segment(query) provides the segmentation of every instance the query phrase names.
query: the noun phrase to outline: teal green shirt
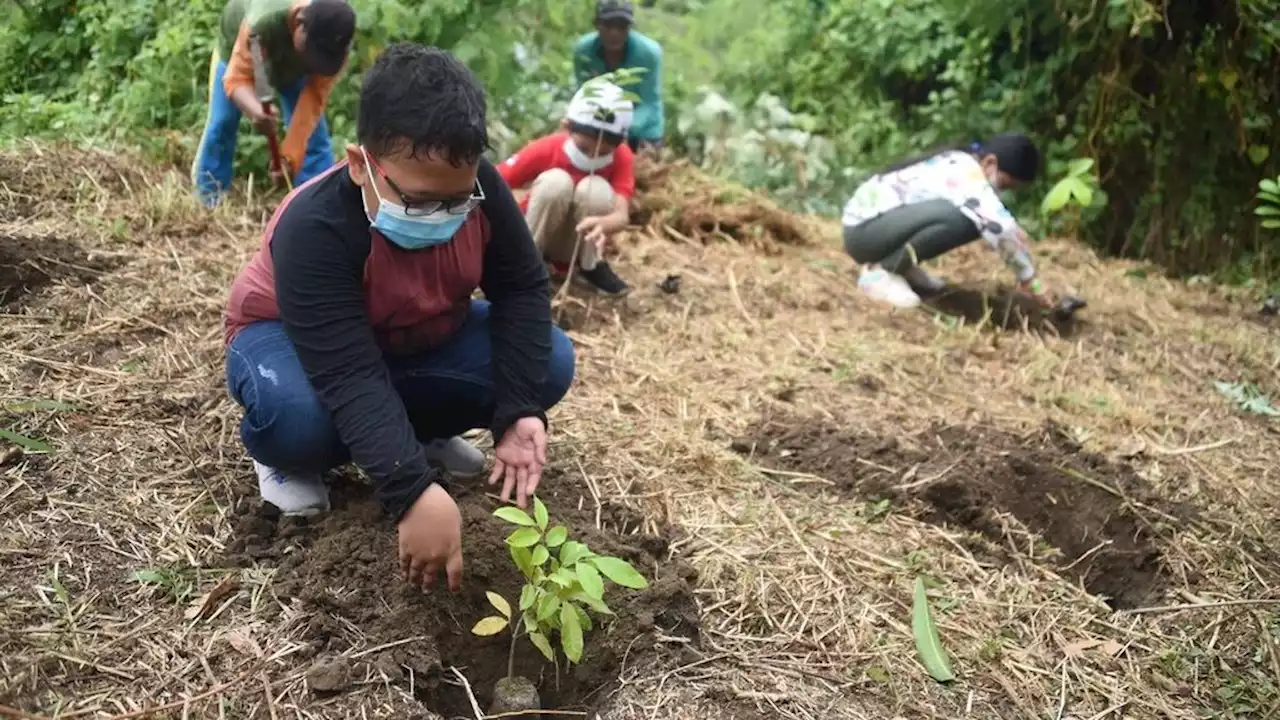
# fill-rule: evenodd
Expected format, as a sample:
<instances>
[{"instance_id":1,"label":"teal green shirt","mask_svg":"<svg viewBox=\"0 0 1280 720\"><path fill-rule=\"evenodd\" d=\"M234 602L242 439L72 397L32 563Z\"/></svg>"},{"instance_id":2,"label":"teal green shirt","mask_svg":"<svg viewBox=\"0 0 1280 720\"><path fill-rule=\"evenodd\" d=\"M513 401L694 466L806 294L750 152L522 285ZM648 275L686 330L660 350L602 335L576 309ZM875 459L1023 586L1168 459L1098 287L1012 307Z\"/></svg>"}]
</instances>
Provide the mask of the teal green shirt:
<instances>
[{"instance_id":1,"label":"teal green shirt","mask_svg":"<svg viewBox=\"0 0 1280 720\"><path fill-rule=\"evenodd\" d=\"M629 135L642 140L661 141L664 135L664 110L661 94L661 76L662 48L657 42L638 32L631 30L620 68L646 68L637 85L624 88L639 97ZM576 85L580 86L589 79L619 68L608 68L602 56L601 44L597 31L581 36L574 46L574 72Z\"/></svg>"},{"instance_id":2,"label":"teal green shirt","mask_svg":"<svg viewBox=\"0 0 1280 720\"><path fill-rule=\"evenodd\" d=\"M297 0L229 0L220 18L219 59L228 63L242 23L247 21L251 30L259 36L268 78L272 87L278 89L291 86L307 72L302 58L295 50L291 31L288 26L288 13Z\"/></svg>"}]
</instances>

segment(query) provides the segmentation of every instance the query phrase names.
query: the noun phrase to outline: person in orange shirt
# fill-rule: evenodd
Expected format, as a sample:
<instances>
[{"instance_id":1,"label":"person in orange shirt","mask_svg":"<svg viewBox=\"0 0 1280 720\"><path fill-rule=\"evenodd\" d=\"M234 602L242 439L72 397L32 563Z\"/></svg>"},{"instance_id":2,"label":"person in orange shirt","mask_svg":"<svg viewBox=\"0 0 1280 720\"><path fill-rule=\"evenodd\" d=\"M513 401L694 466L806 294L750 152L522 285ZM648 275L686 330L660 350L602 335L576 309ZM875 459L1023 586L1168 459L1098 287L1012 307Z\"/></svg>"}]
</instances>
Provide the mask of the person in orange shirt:
<instances>
[{"instance_id":1,"label":"person in orange shirt","mask_svg":"<svg viewBox=\"0 0 1280 720\"><path fill-rule=\"evenodd\" d=\"M210 62L210 110L192 169L196 196L208 207L216 206L231 184L240 117L245 115L260 132L275 134L278 118L265 110L254 80L265 80L272 94L278 94L287 130L280 148L283 171L294 184L302 184L335 164L328 127L323 114L328 97L346 61L356 25L355 12L345 0L230 0L220 19L220 41ZM259 47L264 78L256 78L253 45Z\"/></svg>"}]
</instances>

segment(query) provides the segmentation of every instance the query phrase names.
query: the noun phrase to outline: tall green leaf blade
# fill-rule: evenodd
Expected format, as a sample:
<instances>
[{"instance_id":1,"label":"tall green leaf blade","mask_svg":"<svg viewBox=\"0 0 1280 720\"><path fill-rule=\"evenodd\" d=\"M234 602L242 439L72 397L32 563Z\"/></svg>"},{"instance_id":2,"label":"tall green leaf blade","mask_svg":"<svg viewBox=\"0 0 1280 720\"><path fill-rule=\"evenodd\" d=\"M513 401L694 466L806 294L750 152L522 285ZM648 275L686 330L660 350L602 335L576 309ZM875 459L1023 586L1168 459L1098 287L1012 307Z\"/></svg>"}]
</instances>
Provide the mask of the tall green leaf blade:
<instances>
[{"instance_id":1,"label":"tall green leaf blade","mask_svg":"<svg viewBox=\"0 0 1280 720\"><path fill-rule=\"evenodd\" d=\"M38 453L52 453L52 447L44 442L0 427L0 438L7 440L14 443L28 451Z\"/></svg>"},{"instance_id":2,"label":"tall green leaf blade","mask_svg":"<svg viewBox=\"0 0 1280 720\"><path fill-rule=\"evenodd\" d=\"M930 610L923 578L917 577L915 584L912 618L912 628L919 657L929 674L939 682L949 682L955 679L949 659L944 649Z\"/></svg>"}]
</instances>

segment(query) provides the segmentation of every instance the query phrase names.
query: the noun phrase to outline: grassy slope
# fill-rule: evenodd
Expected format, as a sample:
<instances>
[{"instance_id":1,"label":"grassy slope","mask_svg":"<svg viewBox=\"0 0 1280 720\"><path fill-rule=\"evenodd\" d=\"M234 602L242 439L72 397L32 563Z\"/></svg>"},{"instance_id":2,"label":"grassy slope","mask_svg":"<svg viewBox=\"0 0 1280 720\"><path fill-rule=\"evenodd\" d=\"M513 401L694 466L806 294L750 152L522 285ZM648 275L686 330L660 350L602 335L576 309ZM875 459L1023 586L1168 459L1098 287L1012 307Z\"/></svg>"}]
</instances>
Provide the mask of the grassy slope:
<instances>
[{"instance_id":1,"label":"grassy slope","mask_svg":"<svg viewBox=\"0 0 1280 720\"><path fill-rule=\"evenodd\" d=\"M553 461L566 478L588 477L595 490L679 532L678 552L698 569L703 638L697 660L629 675L609 718L737 716L812 718L962 717L1191 718L1208 709L1262 717L1277 703L1273 560L1266 548L1277 510L1277 425L1236 411L1213 390L1213 379L1251 378L1276 395L1280 345L1274 330L1242 319L1253 307L1208 289L1131 276L1129 264L1102 262L1068 242L1041 247L1048 280L1081 288L1089 298L1088 325L1071 340L966 325L922 311L892 313L857 296L830 227L811 246L764 253L735 244L682 242L656 222L625 245L618 266L639 288L626 304L562 297L579 353L579 380L554 415ZM8 455L0 473L0 703L117 714L202 694L189 716L299 715L304 717L401 716L420 711L400 684L372 681L334 699L316 700L303 686L297 639L308 612L274 603L270 573L249 570L211 619L186 621L182 604L128 579L137 568L181 569L207 593L223 574L209 567L232 539L231 508L252 473L235 436L239 413L222 388L221 307L230 280L257 245L265 208L242 202L205 216L188 200L181 179L116 158L27 148L0 156L0 244L15 238L72 239L118 265L95 282L55 282L0 321L1 419L55 445L53 456ZM835 478L773 471L730 447L764 417L796 426L825 425L928 449L937 423L998 428L1031 437L1051 419L1093 451L1130 456L1153 497L1196 507L1198 521L1159 526L1158 541L1172 578L1157 604L1202 606L1189 610L1118 614L1057 572L1015 517L1006 517L1003 560L962 528L930 525L923 502L910 496L887 507L838 493ZM939 580L932 599L960 680L947 688L930 681L915 659L909 620L911 583L922 572ZM991 286L1006 272L976 247L944 259L942 271L951 278ZM863 477L874 470L909 485L918 473L865 458L831 472ZM16 405L32 399L57 399L81 410L32 410ZM237 669L259 651L273 658L260 673L244 676ZM669 273L682 274L682 292L664 296L654 285Z\"/></svg>"}]
</instances>

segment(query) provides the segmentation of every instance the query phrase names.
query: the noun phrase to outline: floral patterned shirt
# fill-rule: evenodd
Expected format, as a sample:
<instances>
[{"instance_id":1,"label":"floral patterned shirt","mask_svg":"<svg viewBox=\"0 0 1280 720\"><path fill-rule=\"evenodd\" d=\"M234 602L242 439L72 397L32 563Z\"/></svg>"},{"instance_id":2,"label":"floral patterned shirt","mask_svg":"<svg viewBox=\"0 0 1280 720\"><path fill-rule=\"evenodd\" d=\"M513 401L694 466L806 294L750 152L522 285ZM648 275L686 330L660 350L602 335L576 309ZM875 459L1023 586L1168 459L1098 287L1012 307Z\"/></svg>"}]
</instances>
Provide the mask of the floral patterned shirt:
<instances>
[{"instance_id":1,"label":"floral patterned shirt","mask_svg":"<svg viewBox=\"0 0 1280 720\"><path fill-rule=\"evenodd\" d=\"M1028 249L1022 241L1016 220L1002 202L973 155L962 151L946 151L920 162L892 172L875 175L860 185L843 209L842 224L851 228L898 207L935 199L945 199L951 202L976 225L982 237L1016 274L1019 281L1027 281L1035 276L1035 269Z\"/></svg>"}]
</instances>

